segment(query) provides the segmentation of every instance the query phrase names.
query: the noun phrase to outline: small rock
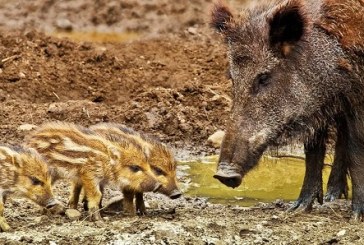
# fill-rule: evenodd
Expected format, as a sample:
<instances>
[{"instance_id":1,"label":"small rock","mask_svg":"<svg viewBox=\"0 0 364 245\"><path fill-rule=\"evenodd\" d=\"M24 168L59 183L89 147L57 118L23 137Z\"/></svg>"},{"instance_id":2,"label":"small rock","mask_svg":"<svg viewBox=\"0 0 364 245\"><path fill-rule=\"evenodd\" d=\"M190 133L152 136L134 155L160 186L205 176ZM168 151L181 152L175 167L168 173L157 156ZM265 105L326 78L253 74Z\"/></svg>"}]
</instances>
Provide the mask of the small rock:
<instances>
[{"instance_id":1,"label":"small rock","mask_svg":"<svg viewBox=\"0 0 364 245\"><path fill-rule=\"evenodd\" d=\"M346 230L342 230L340 231L336 234L338 237L344 236L346 234Z\"/></svg>"},{"instance_id":2,"label":"small rock","mask_svg":"<svg viewBox=\"0 0 364 245\"><path fill-rule=\"evenodd\" d=\"M34 129L38 127L37 126L32 124L24 124L20 125L17 129L20 131L29 131Z\"/></svg>"},{"instance_id":3,"label":"small rock","mask_svg":"<svg viewBox=\"0 0 364 245\"><path fill-rule=\"evenodd\" d=\"M78 210L74 209L67 209L65 213L66 216L71 220L77 220L81 217L81 213Z\"/></svg>"},{"instance_id":4,"label":"small rock","mask_svg":"<svg viewBox=\"0 0 364 245\"><path fill-rule=\"evenodd\" d=\"M189 33L193 35L196 35L197 33L197 28L193 27L190 27L187 29L188 33Z\"/></svg>"},{"instance_id":5,"label":"small rock","mask_svg":"<svg viewBox=\"0 0 364 245\"><path fill-rule=\"evenodd\" d=\"M25 78L27 76L22 72L19 73L19 78Z\"/></svg>"},{"instance_id":6,"label":"small rock","mask_svg":"<svg viewBox=\"0 0 364 245\"><path fill-rule=\"evenodd\" d=\"M257 237L253 242L255 243L253 244L263 244L263 239L261 237Z\"/></svg>"},{"instance_id":7,"label":"small rock","mask_svg":"<svg viewBox=\"0 0 364 245\"><path fill-rule=\"evenodd\" d=\"M257 225L256 226L256 227L258 231L262 231L264 229L263 226L264 225L259 224Z\"/></svg>"},{"instance_id":8,"label":"small rock","mask_svg":"<svg viewBox=\"0 0 364 245\"><path fill-rule=\"evenodd\" d=\"M220 147L224 136L225 136L225 132L221 130L219 130L217 131L208 138L207 142L208 144L214 146L212 147L218 148Z\"/></svg>"},{"instance_id":9,"label":"small rock","mask_svg":"<svg viewBox=\"0 0 364 245\"><path fill-rule=\"evenodd\" d=\"M72 31L73 29L73 28L72 24L70 20L63 18L59 18L61 19L57 19L56 23L56 27L61 30L66 31Z\"/></svg>"},{"instance_id":10,"label":"small rock","mask_svg":"<svg viewBox=\"0 0 364 245\"><path fill-rule=\"evenodd\" d=\"M267 226L268 225L268 221L264 220L260 223L264 226Z\"/></svg>"},{"instance_id":11,"label":"small rock","mask_svg":"<svg viewBox=\"0 0 364 245\"><path fill-rule=\"evenodd\" d=\"M42 216L38 217L35 217L34 220L35 223L40 223L42 220Z\"/></svg>"}]
</instances>

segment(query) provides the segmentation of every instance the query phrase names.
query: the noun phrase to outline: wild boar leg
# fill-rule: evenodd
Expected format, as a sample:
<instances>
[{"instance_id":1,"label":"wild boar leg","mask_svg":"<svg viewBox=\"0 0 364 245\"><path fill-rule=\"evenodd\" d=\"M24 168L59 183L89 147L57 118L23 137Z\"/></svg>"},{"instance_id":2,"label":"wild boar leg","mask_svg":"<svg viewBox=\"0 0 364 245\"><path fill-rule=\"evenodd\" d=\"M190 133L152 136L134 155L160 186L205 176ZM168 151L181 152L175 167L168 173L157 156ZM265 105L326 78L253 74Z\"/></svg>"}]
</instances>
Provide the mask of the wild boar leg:
<instances>
[{"instance_id":1,"label":"wild boar leg","mask_svg":"<svg viewBox=\"0 0 364 245\"><path fill-rule=\"evenodd\" d=\"M99 205L101 200L102 194L101 192L99 183L95 183L94 177L90 175L85 174L81 177L83 188L84 188L85 196L87 200L88 210L90 218L90 220L95 221L102 220L102 218L99 211Z\"/></svg>"},{"instance_id":2,"label":"wild boar leg","mask_svg":"<svg viewBox=\"0 0 364 245\"><path fill-rule=\"evenodd\" d=\"M2 194L0 197L0 232L2 232L10 230L10 226L8 225L4 216L4 206L5 198Z\"/></svg>"},{"instance_id":3,"label":"wild boar leg","mask_svg":"<svg viewBox=\"0 0 364 245\"><path fill-rule=\"evenodd\" d=\"M313 203L316 197L318 199L319 203L323 203L322 175L323 166L326 149L325 145L327 136L327 129L318 129L315 133L312 140L305 143L306 167L305 175L303 184L300 195L298 199L289 210L301 209L299 210L311 211Z\"/></svg>"},{"instance_id":4,"label":"wild boar leg","mask_svg":"<svg viewBox=\"0 0 364 245\"><path fill-rule=\"evenodd\" d=\"M82 183L81 183L78 181L73 181L71 185L71 191L69 201L68 203L70 208L75 209L77 209L78 204L79 200L79 198L82 188Z\"/></svg>"},{"instance_id":5,"label":"wild boar leg","mask_svg":"<svg viewBox=\"0 0 364 245\"><path fill-rule=\"evenodd\" d=\"M328 190L324 198L325 201L332 201L339 198L343 195L347 200L348 196L348 187L347 183L348 165L349 159L346 153L346 148L348 143L347 140L348 130L346 121L344 117L336 118L337 135L337 139L335 147L335 153L333 165L331 171L328 182L327 190Z\"/></svg>"},{"instance_id":6,"label":"wild boar leg","mask_svg":"<svg viewBox=\"0 0 364 245\"><path fill-rule=\"evenodd\" d=\"M133 200L134 198L135 193L133 191L127 190L123 190L124 199L123 200L123 210L126 215L129 215L134 216L136 213Z\"/></svg>"},{"instance_id":7,"label":"wild boar leg","mask_svg":"<svg viewBox=\"0 0 364 245\"><path fill-rule=\"evenodd\" d=\"M363 220L364 214L364 150L364 132L362 128L363 124L362 119L357 115L349 115L348 118L348 143L346 147L347 152L349 160L349 169L352 182L352 204L353 216L355 220ZM364 111L360 113L364 116Z\"/></svg>"},{"instance_id":8,"label":"wild boar leg","mask_svg":"<svg viewBox=\"0 0 364 245\"><path fill-rule=\"evenodd\" d=\"M143 197L143 193L137 192L136 194L135 192L136 202L136 211L141 215L145 215L146 213L146 209Z\"/></svg>"}]
</instances>

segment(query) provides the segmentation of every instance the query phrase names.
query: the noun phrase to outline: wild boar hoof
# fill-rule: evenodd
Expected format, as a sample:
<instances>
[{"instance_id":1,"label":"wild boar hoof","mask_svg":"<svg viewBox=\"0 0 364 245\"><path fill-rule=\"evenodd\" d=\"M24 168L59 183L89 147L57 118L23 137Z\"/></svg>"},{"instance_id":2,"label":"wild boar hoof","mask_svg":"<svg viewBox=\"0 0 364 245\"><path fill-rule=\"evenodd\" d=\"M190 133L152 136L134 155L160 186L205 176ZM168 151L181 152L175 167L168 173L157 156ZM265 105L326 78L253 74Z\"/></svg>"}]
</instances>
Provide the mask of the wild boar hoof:
<instances>
[{"instance_id":1,"label":"wild boar hoof","mask_svg":"<svg viewBox=\"0 0 364 245\"><path fill-rule=\"evenodd\" d=\"M355 222L359 222L364 221L364 204L352 204L353 214L352 218Z\"/></svg>"},{"instance_id":2,"label":"wild boar hoof","mask_svg":"<svg viewBox=\"0 0 364 245\"><path fill-rule=\"evenodd\" d=\"M340 199L343 195L345 199L348 199L348 188L346 184L344 183L343 185L332 187L328 187L328 192L325 194L324 199L325 202L331 202L337 199Z\"/></svg>"},{"instance_id":3,"label":"wild boar hoof","mask_svg":"<svg viewBox=\"0 0 364 245\"><path fill-rule=\"evenodd\" d=\"M308 203L297 200L292 205L287 211L290 212L310 212L312 209L313 202L308 202Z\"/></svg>"},{"instance_id":4,"label":"wild boar hoof","mask_svg":"<svg viewBox=\"0 0 364 245\"><path fill-rule=\"evenodd\" d=\"M8 225L4 217L0 217L0 232L5 232L11 230L10 226Z\"/></svg>"}]
</instances>

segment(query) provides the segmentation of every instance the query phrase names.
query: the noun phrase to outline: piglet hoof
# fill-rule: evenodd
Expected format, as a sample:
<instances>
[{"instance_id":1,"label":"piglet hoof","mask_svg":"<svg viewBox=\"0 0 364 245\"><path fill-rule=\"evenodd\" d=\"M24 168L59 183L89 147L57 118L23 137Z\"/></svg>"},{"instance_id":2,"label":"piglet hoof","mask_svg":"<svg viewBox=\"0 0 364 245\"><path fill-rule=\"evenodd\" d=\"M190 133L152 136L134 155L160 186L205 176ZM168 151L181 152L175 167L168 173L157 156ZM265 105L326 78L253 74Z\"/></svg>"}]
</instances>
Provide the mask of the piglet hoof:
<instances>
[{"instance_id":1,"label":"piglet hoof","mask_svg":"<svg viewBox=\"0 0 364 245\"><path fill-rule=\"evenodd\" d=\"M143 216L147 214L146 207L145 208L144 204L140 206L137 206L136 209L137 213L139 216Z\"/></svg>"},{"instance_id":2,"label":"piglet hoof","mask_svg":"<svg viewBox=\"0 0 364 245\"><path fill-rule=\"evenodd\" d=\"M4 217L0 217L0 232L5 232L11 230L10 226L8 225Z\"/></svg>"},{"instance_id":3,"label":"piglet hoof","mask_svg":"<svg viewBox=\"0 0 364 245\"><path fill-rule=\"evenodd\" d=\"M99 211L97 210L93 212L89 211L89 220L91 221L95 221L95 222L97 221L102 222L103 220L101 216Z\"/></svg>"}]
</instances>

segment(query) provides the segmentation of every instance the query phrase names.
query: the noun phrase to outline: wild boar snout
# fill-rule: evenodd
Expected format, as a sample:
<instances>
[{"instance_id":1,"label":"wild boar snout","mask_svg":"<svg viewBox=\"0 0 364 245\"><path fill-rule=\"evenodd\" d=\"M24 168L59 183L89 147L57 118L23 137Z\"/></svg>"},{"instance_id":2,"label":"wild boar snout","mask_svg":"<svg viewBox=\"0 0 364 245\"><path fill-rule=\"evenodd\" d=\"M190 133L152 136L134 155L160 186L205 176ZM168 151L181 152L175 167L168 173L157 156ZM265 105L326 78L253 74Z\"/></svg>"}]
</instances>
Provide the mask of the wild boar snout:
<instances>
[{"instance_id":1,"label":"wild boar snout","mask_svg":"<svg viewBox=\"0 0 364 245\"><path fill-rule=\"evenodd\" d=\"M217 179L222 183L227 186L234 188L238 187L241 184L242 180L242 176L239 172L240 170L233 165L230 164L225 162L220 162L216 173L213 177Z\"/></svg>"}]
</instances>

